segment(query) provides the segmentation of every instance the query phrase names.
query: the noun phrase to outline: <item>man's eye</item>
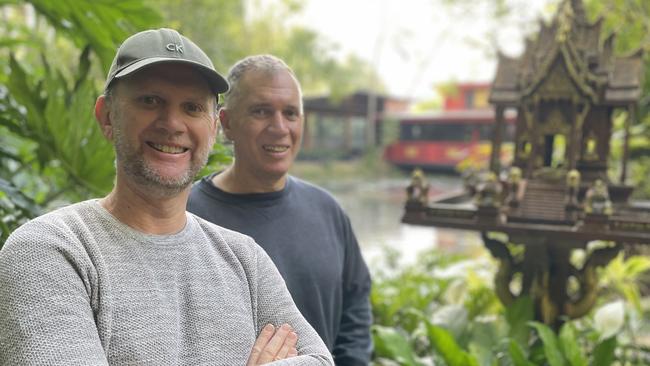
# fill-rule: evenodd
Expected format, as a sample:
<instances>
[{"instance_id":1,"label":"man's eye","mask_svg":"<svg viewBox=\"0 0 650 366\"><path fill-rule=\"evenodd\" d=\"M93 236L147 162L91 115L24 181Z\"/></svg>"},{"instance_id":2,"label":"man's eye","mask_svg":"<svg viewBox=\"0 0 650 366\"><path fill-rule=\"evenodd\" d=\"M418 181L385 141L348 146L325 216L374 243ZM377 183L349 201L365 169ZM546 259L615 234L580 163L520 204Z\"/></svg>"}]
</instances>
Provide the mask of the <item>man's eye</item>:
<instances>
[{"instance_id":1,"label":"man's eye","mask_svg":"<svg viewBox=\"0 0 650 366\"><path fill-rule=\"evenodd\" d=\"M144 96L140 98L140 100L143 104L152 106L161 104L161 102L162 102L160 98L156 96Z\"/></svg>"},{"instance_id":2,"label":"man's eye","mask_svg":"<svg viewBox=\"0 0 650 366\"><path fill-rule=\"evenodd\" d=\"M286 110L284 113L286 117L287 118L291 120L299 119L300 115L297 110L289 109L291 110Z\"/></svg>"},{"instance_id":3,"label":"man's eye","mask_svg":"<svg viewBox=\"0 0 650 366\"><path fill-rule=\"evenodd\" d=\"M259 117L265 117L270 115L271 114L269 110L268 109L260 108L258 109L254 109L252 110L252 114Z\"/></svg>"},{"instance_id":4,"label":"man's eye","mask_svg":"<svg viewBox=\"0 0 650 366\"><path fill-rule=\"evenodd\" d=\"M188 113L200 113L204 111L203 105L191 103L187 103L185 107Z\"/></svg>"}]
</instances>

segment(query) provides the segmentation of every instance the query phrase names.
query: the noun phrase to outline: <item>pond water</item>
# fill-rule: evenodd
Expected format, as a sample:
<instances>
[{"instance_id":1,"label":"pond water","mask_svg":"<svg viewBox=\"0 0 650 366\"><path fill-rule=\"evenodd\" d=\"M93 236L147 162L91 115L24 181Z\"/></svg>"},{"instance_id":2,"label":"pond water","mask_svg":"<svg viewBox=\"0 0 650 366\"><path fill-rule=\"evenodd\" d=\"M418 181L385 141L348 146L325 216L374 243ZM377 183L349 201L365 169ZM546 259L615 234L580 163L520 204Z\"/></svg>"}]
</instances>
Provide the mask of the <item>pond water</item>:
<instances>
[{"instance_id":1,"label":"pond water","mask_svg":"<svg viewBox=\"0 0 650 366\"><path fill-rule=\"evenodd\" d=\"M386 178L375 181L320 181L316 183L330 191L348 213L365 258L371 268L380 265L387 248L397 251L400 255L400 263L406 264L414 261L422 250L437 248L446 252L460 252L469 254L483 250L478 233L473 232L403 224L400 221L406 196L405 190L411 179L405 176L404 178ZM427 175L427 179L431 186L430 191L432 195L442 194L458 188L462 183L459 176L441 175Z\"/></svg>"}]
</instances>

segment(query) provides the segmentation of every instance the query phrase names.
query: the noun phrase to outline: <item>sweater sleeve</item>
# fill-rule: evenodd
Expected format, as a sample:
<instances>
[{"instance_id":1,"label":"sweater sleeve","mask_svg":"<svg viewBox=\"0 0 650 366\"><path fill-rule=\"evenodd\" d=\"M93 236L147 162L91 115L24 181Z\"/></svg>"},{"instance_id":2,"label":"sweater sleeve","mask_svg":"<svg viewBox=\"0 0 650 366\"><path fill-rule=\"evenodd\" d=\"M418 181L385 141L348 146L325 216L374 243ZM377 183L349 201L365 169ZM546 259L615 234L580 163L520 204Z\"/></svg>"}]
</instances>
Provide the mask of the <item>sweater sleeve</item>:
<instances>
[{"instance_id":1,"label":"sweater sleeve","mask_svg":"<svg viewBox=\"0 0 650 366\"><path fill-rule=\"evenodd\" d=\"M357 241L348 218L344 215L343 237L345 241L345 254L343 280L343 305L339 330L332 352L336 365L341 366L350 366L365 365L369 363L373 347L370 330L372 322L371 308L369 299L371 286L371 280L367 266L363 258Z\"/></svg>"},{"instance_id":2,"label":"sweater sleeve","mask_svg":"<svg viewBox=\"0 0 650 366\"><path fill-rule=\"evenodd\" d=\"M326 346L316 332L303 317L295 305L282 277L266 252L261 247L257 246L257 271L256 275L257 287L255 285L257 329L258 334L266 324L270 323L279 326L285 323L291 325L298 336L297 350L299 356L271 363L275 365L334 365L333 360Z\"/></svg>"},{"instance_id":3,"label":"sweater sleeve","mask_svg":"<svg viewBox=\"0 0 650 366\"><path fill-rule=\"evenodd\" d=\"M82 246L60 229L47 224L31 222L18 229L8 240L0 253L0 323L2 327L0 334L0 365L108 365L93 315L91 296L93 284L93 267Z\"/></svg>"}]
</instances>

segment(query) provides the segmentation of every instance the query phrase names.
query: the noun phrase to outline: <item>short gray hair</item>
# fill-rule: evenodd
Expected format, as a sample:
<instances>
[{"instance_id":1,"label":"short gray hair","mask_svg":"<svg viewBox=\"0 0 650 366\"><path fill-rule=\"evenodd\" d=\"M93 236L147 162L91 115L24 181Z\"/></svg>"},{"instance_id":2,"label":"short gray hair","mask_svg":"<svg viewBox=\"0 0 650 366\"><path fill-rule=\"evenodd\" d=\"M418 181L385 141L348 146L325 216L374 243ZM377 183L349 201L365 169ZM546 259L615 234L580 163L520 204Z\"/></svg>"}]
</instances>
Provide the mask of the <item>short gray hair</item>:
<instances>
[{"instance_id":1,"label":"short gray hair","mask_svg":"<svg viewBox=\"0 0 650 366\"><path fill-rule=\"evenodd\" d=\"M245 74L254 71L266 73L272 75L280 71L286 71L293 76L297 83L300 94L302 96L300 85L294 72L283 60L275 56L268 54L257 55L249 56L239 61L233 65L229 71L227 78L230 88L226 93L222 94L223 100L223 105L227 108L235 102L241 93L241 81Z\"/></svg>"}]
</instances>

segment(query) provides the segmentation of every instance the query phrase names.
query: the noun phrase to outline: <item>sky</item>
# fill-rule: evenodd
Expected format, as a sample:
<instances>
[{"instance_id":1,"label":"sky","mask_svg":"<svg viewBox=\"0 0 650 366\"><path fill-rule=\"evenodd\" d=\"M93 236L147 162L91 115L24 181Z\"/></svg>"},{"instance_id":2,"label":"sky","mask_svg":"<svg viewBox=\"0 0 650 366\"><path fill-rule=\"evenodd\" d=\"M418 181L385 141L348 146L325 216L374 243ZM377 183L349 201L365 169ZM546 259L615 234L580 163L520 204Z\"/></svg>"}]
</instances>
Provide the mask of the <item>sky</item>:
<instances>
[{"instance_id":1,"label":"sky","mask_svg":"<svg viewBox=\"0 0 650 366\"><path fill-rule=\"evenodd\" d=\"M496 65L494 46L490 47L486 36L491 29L498 29L496 41L502 51L511 56L518 56L523 50L524 36L532 34L540 17L549 15L548 4L558 2L553 0L506 0L517 16L507 20L498 26L488 16L487 1L475 0L471 13L463 9L444 7L441 0L304 0L304 11L292 21L315 30L327 41L338 44L340 48L337 54L341 57L347 53L355 54L375 67L384 82L389 95L420 100L435 98L435 86L452 81L487 82L492 80Z\"/></svg>"}]
</instances>

